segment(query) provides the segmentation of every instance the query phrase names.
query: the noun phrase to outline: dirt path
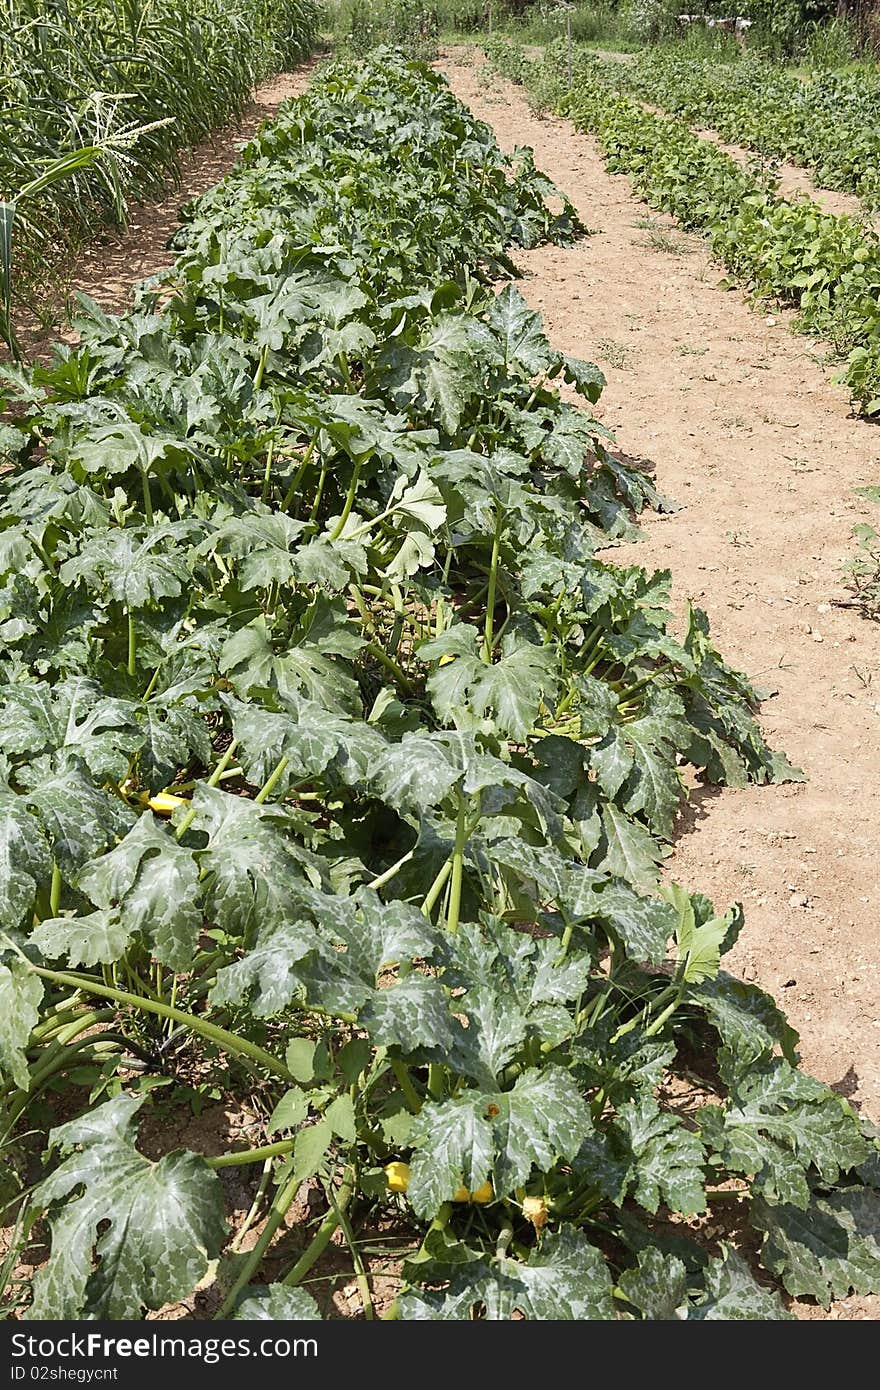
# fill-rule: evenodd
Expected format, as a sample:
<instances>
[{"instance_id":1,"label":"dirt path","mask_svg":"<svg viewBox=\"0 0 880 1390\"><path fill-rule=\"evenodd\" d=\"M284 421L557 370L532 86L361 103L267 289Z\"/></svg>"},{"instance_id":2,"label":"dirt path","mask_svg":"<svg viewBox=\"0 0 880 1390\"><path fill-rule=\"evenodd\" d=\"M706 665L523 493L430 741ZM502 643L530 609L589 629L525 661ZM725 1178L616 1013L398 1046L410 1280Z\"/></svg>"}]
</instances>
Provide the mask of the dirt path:
<instances>
[{"instance_id":1,"label":"dirt path","mask_svg":"<svg viewBox=\"0 0 880 1390\"><path fill-rule=\"evenodd\" d=\"M69 290L85 292L109 312L121 312L131 305L133 285L171 264L172 256L166 245L179 224L179 210L187 202L214 186L232 167L242 144L252 137L261 123L276 114L283 101L303 93L318 60L312 60L293 72L281 73L259 86L238 121L219 130L183 156L179 184L159 203L131 206L129 227L122 233L108 228L98 235L72 267ZM47 355L53 342L60 338L69 341L75 336L66 324L63 304L58 305L54 322L41 326L31 315L20 315L17 325L24 355L31 358Z\"/></svg>"},{"instance_id":2,"label":"dirt path","mask_svg":"<svg viewBox=\"0 0 880 1390\"><path fill-rule=\"evenodd\" d=\"M831 602L846 595L840 577L853 523L871 514L852 489L880 478L880 431L850 414L846 392L831 385L819 345L787 333L783 314L760 315L718 284L721 274L700 241L677 232L668 218L649 218L624 177L607 175L596 145L566 122L533 117L521 92L454 52L440 62L457 95L493 126L502 145L531 144L540 166L566 190L595 234L571 249L543 248L521 256L525 294L544 315L551 337L562 349L599 361L610 381L601 406L625 453L654 461L661 489L684 505L673 516L649 518L633 557L647 566L671 567L678 602L690 595L708 610L716 637L729 658L779 695L763 707L766 734L809 772L807 785L699 792L686 816L670 869L676 878L724 903L737 898L746 904L746 927L731 959L732 968L778 995L801 1033L805 1066L880 1119L880 938L875 917L880 877L880 746L880 629Z\"/></svg>"},{"instance_id":3,"label":"dirt path","mask_svg":"<svg viewBox=\"0 0 880 1390\"><path fill-rule=\"evenodd\" d=\"M815 184L808 169L786 162L777 162L765 157L762 161L766 167L771 168L779 182L779 192L788 199L800 196L811 199L825 212L838 216L846 214L855 217L865 216L865 210L858 197L854 194L822 188ZM762 158L757 152L741 145L728 143L712 128L694 128L694 133L700 138L711 142L743 167L751 166ZM880 229L880 216L874 215L868 219L874 227Z\"/></svg>"},{"instance_id":4,"label":"dirt path","mask_svg":"<svg viewBox=\"0 0 880 1390\"><path fill-rule=\"evenodd\" d=\"M824 211L837 216L845 214L857 217L864 215L865 210L859 198L854 194L822 188L815 183L808 169L790 162L773 160L764 156L764 161L773 171L779 182L780 193L787 198L798 196L810 198ZM714 144L743 167L753 164L762 158L757 151L735 143L728 143L714 128L693 126L693 134ZM633 64L636 54L592 49L593 55L607 63ZM669 114L662 107L643 100L640 104L657 115ZM538 47L524 49L528 57L539 60L544 50ZM874 227L880 230L880 213L869 218ZM638 101L637 97L631 95L631 100Z\"/></svg>"}]
</instances>

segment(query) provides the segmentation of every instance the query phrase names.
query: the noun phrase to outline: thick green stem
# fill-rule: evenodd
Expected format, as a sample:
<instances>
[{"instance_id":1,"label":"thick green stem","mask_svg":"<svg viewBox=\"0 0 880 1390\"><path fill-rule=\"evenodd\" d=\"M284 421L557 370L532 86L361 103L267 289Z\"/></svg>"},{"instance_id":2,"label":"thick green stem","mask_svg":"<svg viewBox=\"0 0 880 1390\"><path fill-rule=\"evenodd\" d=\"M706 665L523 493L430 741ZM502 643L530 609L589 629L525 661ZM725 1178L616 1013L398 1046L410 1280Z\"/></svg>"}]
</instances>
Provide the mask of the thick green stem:
<instances>
[{"instance_id":1,"label":"thick green stem","mask_svg":"<svg viewBox=\"0 0 880 1390\"><path fill-rule=\"evenodd\" d=\"M421 911L426 917L430 915L445 887L452 869L452 858L450 857L444 863L437 875L422 903Z\"/></svg>"},{"instance_id":2,"label":"thick green stem","mask_svg":"<svg viewBox=\"0 0 880 1390\"><path fill-rule=\"evenodd\" d=\"M406 692L411 692L412 688L411 682L402 668L380 645L371 642L366 645L364 649L391 673L402 689Z\"/></svg>"},{"instance_id":3,"label":"thick green stem","mask_svg":"<svg viewBox=\"0 0 880 1390\"><path fill-rule=\"evenodd\" d=\"M682 983L677 991L676 996L669 1004L653 1021L645 1030L644 1037L649 1038L659 1033L678 1008L681 1003L686 985Z\"/></svg>"},{"instance_id":4,"label":"thick green stem","mask_svg":"<svg viewBox=\"0 0 880 1390\"><path fill-rule=\"evenodd\" d=\"M50 910L52 917L57 916L59 910L62 885L62 880L60 868L56 859L53 863L50 890Z\"/></svg>"},{"instance_id":5,"label":"thick green stem","mask_svg":"<svg viewBox=\"0 0 880 1390\"><path fill-rule=\"evenodd\" d=\"M81 1033L104 1022L109 1022L117 1016L114 1009L102 1009L82 1011L73 1018L47 1032L36 1028L32 1034L29 1046L33 1046L42 1041L46 1041L54 1033L53 1044L65 1045Z\"/></svg>"},{"instance_id":6,"label":"thick green stem","mask_svg":"<svg viewBox=\"0 0 880 1390\"><path fill-rule=\"evenodd\" d=\"M263 804L271 794L287 767L289 761L286 756L282 756L270 775L259 792L254 799L256 804Z\"/></svg>"},{"instance_id":7,"label":"thick green stem","mask_svg":"<svg viewBox=\"0 0 880 1390\"><path fill-rule=\"evenodd\" d=\"M658 1032L677 1007L680 1001L682 993L682 987L678 984L672 984L661 991L651 1002L648 1006L647 1014L652 1014L659 1004L665 1004L667 1000L672 999L671 1005L663 1011L645 1031L645 1036L651 1036ZM638 1014L616 1030L610 1041L612 1045L644 1023L644 1014Z\"/></svg>"},{"instance_id":8,"label":"thick green stem","mask_svg":"<svg viewBox=\"0 0 880 1390\"><path fill-rule=\"evenodd\" d=\"M148 526L152 526L154 521L149 475L146 470L141 470L142 482L142 491L145 519Z\"/></svg>"},{"instance_id":9,"label":"thick green stem","mask_svg":"<svg viewBox=\"0 0 880 1390\"><path fill-rule=\"evenodd\" d=\"M296 1140L286 1140L264 1145L254 1149L227 1153L222 1155L205 1158L206 1164L213 1169L247 1165L260 1162L278 1156L283 1156L293 1151Z\"/></svg>"},{"instance_id":10,"label":"thick green stem","mask_svg":"<svg viewBox=\"0 0 880 1390\"><path fill-rule=\"evenodd\" d=\"M253 381L255 391L261 388L266 368L269 351L269 346L267 342L262 349Z\"/></svg>"},{"instance_id":11,"label":"thick green stem","mask_svg":"<svg viewBox=\"0 0 880 1390\"><path fill-rule=\"evenodd\" d=\"M335 1203L322 1222L314 1238L299 1260L281 1282L289 1287L299 1284L327 1247L334 1232L339 1224L339 1214L348 1207L354 1192L354 1174L349 1170L336 1196Z\"/></svg>"},{"instance_id":12,"label":"thick green stem","mask_svg":"<svg viewBox=\"0 0 880 1390\"><path fill-rule=\"evenodd\" d=\"M296 474L281 504L281 511L287 511L295 496L316 447L318 436L317 433L308 445Z\"/></svg>"},{"instance_id":13,"label":"thick green stem","mask_svg":"<svg viewBox=\"0 0 880 1390\"><path fill-rule=\"evenodd\" d=\"M110 987L88 978L35 966L29 963L33 972L41 978L124 1004L137 1009L171 1019L210 1041L228 1053L248 1058L264 1070L289 1082L295 1080L284 1064L256 1045L200 1018L154 1000Z\"/></svg>"},{"instance_id":14,"label":"thick green stem","mask_svg":"<svg viewBox=\"0 0 880 1390\"><path fill-rule=\"evenodd\" d=\"M414 856L414 850L410 849L384 872L365 885L375 890L379 890L394 878L397 874Z\"/></svg>"},{"instance_id":15,"label":"thick green stem","mask_svg":"<svg viewBox=\"0 0 880 1390\"><path fill-rule=\"evenodd\" d=\"M636 682L624 691L619 693L618 700L618 708L625 704L646 687L658 676L667 670L671 663L665 661L653 671Z\"/></svg>"},{"instance_id":16,"label":"thick green stem","mask_svg":"<svg viewBox=\"0 0 880 1390\"><path fill-rule=\"evenodd\" d=\"M374 1309L368 1275L349 1220L345 1209L339 1205L338 1199L332 1190L332 1186L328 1186L327 1195L349 1248L351 1254L356 1280L360 1291L365 1320L374 1320Z\"/></svg>"},{"instance_id":17,"label":"thick green stem","mask_svg":"<svg viewBox=\"0 0 880 1390\"><path fill-rule=\"evenodd\" d=\"M301 1178L295 1172L277 1193L272 1205L264 1228L257 1242L246 1258L234 1283L215 1316L215 1320L224 1320L234 1307L239 1294L259 1267L265 1254L275 1235L283 1222L301 1184Z\"/></svg>"},{"instance_id":18,"label":"thick green stem","mask_svg":"<svg viewBox=\"0 0 880 1390\"><path fill-rule=\"evenodd\" d=\"M275 437L273 436L270 440L268 445L263 484L261 494L261 499L264 503L268 497L271 481L271 475L272 463L274 455Z\"/></svg>"},{"instance_id":19,"label":"thick green stem","mask_svg":"<svg viewBox=\"0 0 880 1390\"><path fill-rule=\"evenodd\" d=\"M47 1013L42 1023L33 1029L31 1033L28 1046L34 1047L46 1039L57 1033L70 1022L75 1022L82 1014L80 1001L67 1000L62 1004Z\"/></svg>"},{"instance_id":20,"label":"thick green stem","mask_svg":"<svg viewBox=\"0 0 880 1390\"><path fill-rule=\"evenodd\" d=\"M314 522L317 516L322 498L327 476L327 464L325 460L322 466L315 495L309 517L309 522Z\"/></svg>"},{"instance_id":21,"label":"thick green stem","mask_svg":"<svg viewBox=\"0 0 880 1390\"><path fill-rule=\"evenodd\" d=\"M355 465L352 478L340 517L330 536L330 542L337 540L341 534L347 522L354 503L360 476L362 460L358 459Z\"/></svg>"},{"instance_id":22,"label":"thick green stem","mask_svg":"<svg viewBox=\"0 0 880 1390\"><path fill-rule=\"evenodd\" d=\"M572 939L574 927L574 922L569 922L565 928L561 940L558 961L560 963L564 960L569 950Z\"/></svg>"},{"instance_id":23,"label":"thick green stem","mask_svg":"<svg viewBox=\"0 0 880 1390\"><path fill-rule=\"evenodd\" d=\"M491 558L486 607L485 630L483 649L483 659L486 664L491 663L494 640L493 634L501 535L503 524L503 513L500 506L497 511L494 537Z\"/></svg>"},{"instance_id":24,"label":"thick green stem","mask_svg":"<svg viewBox=\"0 0 880 1390\"><path fill-rule=\"evenodd\" d=\"M440 1062L430 1062L428 1073L428 1091L432 1099L438 1102L444 1100L445 1084L447 1072L446 1066Z\"/></svg>"},{"instance_id":25,"label":"thick green stem","mask_svg":"<svg viewBox=\"0 0 880 1390\"><path fill-rule=\"evenodd\" d=\"M127 669L129 676L134 677L136 674L136 661L137 643L136 632L133 615L129 609L127 614L128 632L128 646Z\"/></svg>"},{"instance_id":26,"label":"thick green stem","mask_svg":"<svg viewBox=\"0 0 880 1390\"><path fill-rule=\"evenodd\" d=\"M71 1061L82 1060L81 1053L92 1047L95 1051L95 1060L101 1060L101 1054L111 1047L129 1050L149 1064L153 1061L145 1051L120 1034L109 1033L89 1034L62 1048L52 1048L47 1056L32 1071L28 1090L18 1092L10 1103L4 1117L5 1127L0 1137L0 1142L12 1132L20 1117L43 1088L57 1075L66 1070Z\"/></svg>"},{"instance_id":27,"label":"thick green stem","mask_svg":"<svg viewBox=\"0 0 880 1390\"><path fill-rule=\"evenodd\" d=\"M242 1224L238 1229L230 1246L230 1251L235 1252L240 1249L245 1237L257 1219L262 1208L269 1185L273 1168L273 1163L271 1159L267 1159L264 1164L262 1176L250 1208Z\"/></svg>"},{"instance_id":28,"label":"thick green stem","mask_svg":"<svg viewBox=\"0 0 880 1390\"><path fill-rule=\"evenodd\" d=\"M392 1059L390 1065L409 1107L413 1114L419 1114L422 1106L422 1102L413 1085L407 1066L399 1060Z\"/></svg>"},{"instance_id":29,"label":"thick green stem","mask_svg":"<svg viewBox=\"0 0 880 1390\"><path fill-rule=\"evenodd\" d=\"M219 783L234 754L236 747L236 740L233 740L223 754L213 772L207 781L207 786L214 787ZM180 840L192 824L197 813L197 807L191 807L182 819L175 832L176 839Z\"/></svg>"},{"instance_id":30,"label":"thick green stem","mask_svg":"<svg viewBox=\"0 0 880 1390\"><path fill-rule=\"evenodd\" d=\"M450 895L446 926L453 935L458 929L460 913L463 873L463 857L469 829L466 799L461 797L456 827L456 835L451 864Z\"/></svg>"}]
</instances>

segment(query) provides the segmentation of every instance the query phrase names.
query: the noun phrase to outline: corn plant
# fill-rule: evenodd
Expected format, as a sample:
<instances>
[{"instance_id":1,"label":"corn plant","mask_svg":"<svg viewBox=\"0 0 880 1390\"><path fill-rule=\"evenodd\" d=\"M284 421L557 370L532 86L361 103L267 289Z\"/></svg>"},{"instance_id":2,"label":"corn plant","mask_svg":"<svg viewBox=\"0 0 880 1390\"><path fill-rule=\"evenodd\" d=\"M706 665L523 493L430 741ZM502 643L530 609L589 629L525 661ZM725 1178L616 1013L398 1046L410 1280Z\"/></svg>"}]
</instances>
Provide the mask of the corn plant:
<instances>
[{"instance_id":1,"label":"corn plant","mask_svg":"<svg viewBox=\"0 0 880 1390\"><path fill-rule=\"evenodd\" d=\"M177 169L179 152L240 111L256 80L298 61L316 39L316 11L310 0L176 0L0 0L0 101L4 117L0 133L0 199L5 205L4 250L10 255L12 208L20 209L17 253L21 291L44 282L46 271L103 222L123 224L128 200L155 196ZM3 335L10 344L11 271L5 266Z\"/></svg>"}]
</instances>

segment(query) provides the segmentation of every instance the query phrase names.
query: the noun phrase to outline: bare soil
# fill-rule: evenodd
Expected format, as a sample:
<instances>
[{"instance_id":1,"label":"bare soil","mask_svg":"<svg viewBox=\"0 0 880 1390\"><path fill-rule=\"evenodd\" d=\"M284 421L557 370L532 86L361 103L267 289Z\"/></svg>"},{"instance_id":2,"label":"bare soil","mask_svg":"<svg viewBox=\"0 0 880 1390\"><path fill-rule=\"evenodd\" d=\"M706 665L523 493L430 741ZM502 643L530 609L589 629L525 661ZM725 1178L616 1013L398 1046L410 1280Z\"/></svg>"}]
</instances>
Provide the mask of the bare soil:
<instances>
[{"instance_id":1,"label":"bare soil","mask_svg":"<svg viewBox=\"0 0 880 1390\"><path fill-rule=\"evenodd\" d=\"M670 570L679 610L690 597L708 610L715 636L727 658L777 694L762 707L763 730L809 775L805 785L697 790L681 819L680 838L667 868L670 876L724 904L739 899L746 908L746 927L729 960L731 969L777 995L800 1034L804 1066L874 1118L880 1117L880 935L876 918L880 873L880 743L880 628L837 602L848 600L841 567L852 553L851 527L876 515L853 491L880 478L880 430L852 414L846 390L833 385L821 345L789 332L791 315L750 307L741 294L720 288L722 273L699 238L684 236L669 218L648 213L623 176L607 174L597 143L565 121L534 116L521 90L491 74L473 51L446 52L440 63L455 93L492 126L501 145L530 144L538 164L571 198L594 234L570 248L544 247L518 256L525 296L541 313L555 345L598 362L609 379L599 410L626 455L651 461L661 490L681 503L680 512L644 518L644 539L619 557ZM853 1300L837 1316L876 1317L880 1300Z\"/></svg>"}]
</instances>

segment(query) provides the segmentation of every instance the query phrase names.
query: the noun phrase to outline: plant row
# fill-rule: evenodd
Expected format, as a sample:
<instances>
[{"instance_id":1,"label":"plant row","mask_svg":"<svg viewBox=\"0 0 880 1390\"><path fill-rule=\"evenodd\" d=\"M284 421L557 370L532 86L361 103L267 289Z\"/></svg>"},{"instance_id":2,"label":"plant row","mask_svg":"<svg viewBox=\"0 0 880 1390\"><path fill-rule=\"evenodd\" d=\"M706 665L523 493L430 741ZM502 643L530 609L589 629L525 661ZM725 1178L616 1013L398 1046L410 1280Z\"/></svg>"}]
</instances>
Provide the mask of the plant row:
<instances>
[{"instance_id":1,"label":"plant row","mask_svg":"<svg viewBox=\"0 0 880 1390\"><path fill-rule=\"evenodd\" d=\"M732 1246L716 1254L669 1223L731 1203L757 1234L765 1268L793 1294L829 1298L880 1284L880 1260L867 1218L878 1210L878 1146L848 1103L798 1069L795 1035L771 997L721 970L743 917L657 880L690 774L733 785L800 775L766 745L752 714L758 692L716 652L699 609L676 638L668 612L669 575L610 563L596 553L632 535L637 511L664 505L646 476L619 461L590 409L604 385L595 367L556 351L515 287L489 288L512 270L507 248L576 235L575 213L521 149L511 160L433 73L382 50L361 66L335 65L253 140L232 175L191 208L172 270L144 287L134 313L114 319L85 303L77 348L60 347L51 367L5 372L10 418L0 442L14 468L0 480L0 741L2 1149L17 1252L39 1238L51 1252L29 1287L7 1259L7 1308L29 1318L134 1318L207 1287L220 1317L312 1317L317 1305L302 1288L335 1233L349 1249L366 1317L374 1313L362 1234L394 1222L410 1234L393 1316L405 1318L780 1318L786 1309ZM152 1142L213 1096L248 1120L249 1143L209 1156L181 1148L151 1159L139 1147L139 1123L152 1115ZM305 1182L320 1206L317 1224L294 1258L275 1240ZM251 1213L232 1231L224 1212L228 1172L253 1172ZM581 395L581 409L560 399L563 382Z\"/></svg>"},{"instance_id":2,"label":"plant row","mask_svg":"<svg viewBox=\"0 0 880 1390\"><path fill-rule=\"evenodd\" d=\"M684 226L707 233L714 255L758 298L770 298L798 310L801 330L828 339L848 361L841 377L865 415L880 414L880 236L859 218L825 213L809 198L783 198L769 172L744 167L675 117L655 114L621 92L620 64L604 64L585 54L580 54L569 86L561 53L549 48L543 60L529 61L520 48L498 39L488 49L494 65L508 77L525 83L541 106L550 105L598 138L610 170L627 174L640 195L653 206L673 214Z\"/></svg>"},{"instance_id":3,"label":"plant row","mask_svg":"<svg viewBox=\"0 0 880 1390\"><path fill-rule=\"evenodd\" d=\"M629 92L691 123L712 127L726 140L742 144L766 156L789 160L811 170L819 186L855 193L873 208L880 202L880 127L877 122L880 80L865 68L854 71L826 70L808 78L751 56L734 62L688 55L673 47L647 50L631 65L621 65L623 83Z\"/></svg>"},{"instance_id":4,"label":"plant row","mask_svg":"<svg viewBox=\"0 0 880 1390\"><path fill-rule=\"evenodd\" d=\"M20 290L45 288L46 270L74 245L84 243L102 222L123 223L127 199L154 198L178 167L179 152L240 111L257 81L300 60L316 39L317 11L311 0L56 0L0 0L0 104L3 108L0 153L0 291L7 301L11 293L13 218ZM11 338L7 304L6 338Z\"/></svg>"}]
</instances>

